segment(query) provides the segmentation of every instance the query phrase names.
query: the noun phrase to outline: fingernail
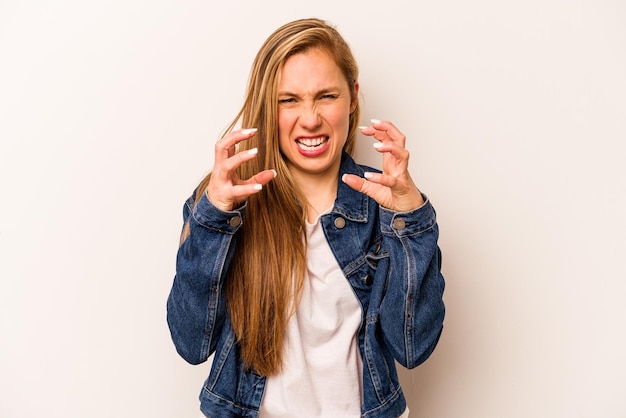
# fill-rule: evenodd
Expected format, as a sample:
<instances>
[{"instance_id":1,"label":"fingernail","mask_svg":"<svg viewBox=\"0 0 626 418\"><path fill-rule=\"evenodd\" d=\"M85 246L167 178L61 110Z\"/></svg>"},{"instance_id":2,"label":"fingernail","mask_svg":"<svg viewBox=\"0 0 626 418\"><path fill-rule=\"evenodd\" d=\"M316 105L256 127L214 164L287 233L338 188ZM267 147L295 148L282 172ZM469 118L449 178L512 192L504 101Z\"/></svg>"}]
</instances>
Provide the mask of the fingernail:
<instances>
[{"instance_id":1,"label":"fingernail","mask_svg":"<svg viewBox=\"0 0 626 418\"><path fill-rule=\"evenodd\" d=\"M272 171L274 175L274 179L277 175L277 174L276 170L272 169L271 171Z\"/></svg>"},{"instance_id":2,"label":"fingernail","mask_svg":"<svg viewBox=\"0 0 626 418\"><path fill-rule=\"evenodd\" d=\"M256 148L253 148L249 150L248 149L248 154L249 154L253 155L258 153L258 148L254 147Z\"/></svg>"},{"instance_id":3,"label":"fingernail","mask_svg":"<svg viewBox=\"0 0 626 418\"><path fill-rule=\"evenodd\" d=\"M377 124L382 122L381 121L377 119L371 119L371 123L373 124Z\"/></svg>"},{"instance_id":4,"label":"fingernail","mask_svg":"<svg viewBox=\"0 0 626 418\"><path fill-rule=\"evenodd\" d=\"M254 190L262 190L262 185L260 184L254 184L253 186Z\"/></svg>"},{"instance_id":5,"label":"fingernail","mask_svg":"<svg viewBox=\"0 0 626 418\"><path fill-rule=\"evenodd\" d=\"M257 131L257 128L247 128L249 129L244 129L241 131L242 133L248 135L246 134L250 134L253 133Z\"/></svg>"},{"instance_id":6,"label":"fingernail","mask_svg":"<svg viewBox=\"0 0 626 418\"><path fill-rule=\"evenodd\" d=\"M369 126L359 126L358 128L362 130L365 129L369 128L367 127Z\"/></svg>"},{"instance_id":7,"label":"fingernail","mask_svg":"<svg viewBox=\"0 0 626 418\"><path fill-rule=\"evenodd\" d=\"M379 142L375 142L374 144L373 142L373 147L377 149L382 147L383 145L383 144Z\"/></svg>"},{"instance_id":8,"label":"fingernail","mask_svg":"<svg viewBox=\"0 0 626 418\"><path fill-rule=\"evenodd\" d=\"M370 172L365 172L364 175L365 178L370 179L374 177L374 173Z\"/></svg>"}]
</instances>

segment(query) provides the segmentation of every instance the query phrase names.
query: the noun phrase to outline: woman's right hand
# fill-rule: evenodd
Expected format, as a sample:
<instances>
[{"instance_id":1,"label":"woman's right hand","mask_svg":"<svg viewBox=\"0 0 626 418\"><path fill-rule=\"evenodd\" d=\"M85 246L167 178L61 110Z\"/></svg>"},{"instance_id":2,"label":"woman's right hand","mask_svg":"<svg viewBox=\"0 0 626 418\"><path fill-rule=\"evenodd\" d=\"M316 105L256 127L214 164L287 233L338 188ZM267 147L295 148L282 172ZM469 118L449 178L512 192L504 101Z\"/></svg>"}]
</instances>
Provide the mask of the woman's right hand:
<instances>
[{"instance_id":1,"label":"woman's right hand","mask_svg":"<svg viewBox=\"0 0 626 418\"><path fill-rule=\"evenodd\" d=\"M241 205L249 196L262 190L263 186L276 177L276 170L265 170L258 173L249 179L243 180L237 176L236 169L244 163L256 157L258 151L257 148L235 153L236 144L250 138L256 134L257 128L251 129L242 129L230 132L218 141L215 146L215 163L206 192L209 199L219 210L229 211Z\"/></svg>"}]
</instances>

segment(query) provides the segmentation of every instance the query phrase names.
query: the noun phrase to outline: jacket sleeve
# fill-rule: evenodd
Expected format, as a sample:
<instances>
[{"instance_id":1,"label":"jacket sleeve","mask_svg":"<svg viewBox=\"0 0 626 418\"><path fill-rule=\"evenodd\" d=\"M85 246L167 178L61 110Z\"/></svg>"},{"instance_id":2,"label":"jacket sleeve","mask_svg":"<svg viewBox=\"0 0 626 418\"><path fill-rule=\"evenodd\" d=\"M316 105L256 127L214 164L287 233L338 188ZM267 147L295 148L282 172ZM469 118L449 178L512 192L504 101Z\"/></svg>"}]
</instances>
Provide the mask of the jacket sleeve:
<instances>
[{"instance_id":1,"label":"jacket sleeve","mask_svg":"<svg viewBox=\"0 0 626 418\"><path fill-rule=\"evenodd\" d=\"M445 311L443 295L445 285L441 270L441 253L437 244L438 236L438 229L435 212L429 200L425 198L425 203L419 208L409 212L395 212L379 208L383 245L390 253L390 261L386 274L387 285L380 306L380 323L385 343L391 350L396 360L405 367L414 368L426 360L434 350L442 331Z\"/></svg>"},{"instance_id":2,"label":"jacket sleeve","mask_svg":"<svg viewBox=\"0 0 626 418\"><path fill-rule=\"evenodd\" d=\"M187 201L183 209L183 218L189 229L189 234L179 247L176 260L176 273L167 302L167 320L173 342L179 354L189 363L198 364L206 361L215 349L227 314L223 283L235 247L236 233L242 223L245 206L233 211L225 212L215 208L204 192L194 208L192 197Z\"/></svg>"}]
</instances>

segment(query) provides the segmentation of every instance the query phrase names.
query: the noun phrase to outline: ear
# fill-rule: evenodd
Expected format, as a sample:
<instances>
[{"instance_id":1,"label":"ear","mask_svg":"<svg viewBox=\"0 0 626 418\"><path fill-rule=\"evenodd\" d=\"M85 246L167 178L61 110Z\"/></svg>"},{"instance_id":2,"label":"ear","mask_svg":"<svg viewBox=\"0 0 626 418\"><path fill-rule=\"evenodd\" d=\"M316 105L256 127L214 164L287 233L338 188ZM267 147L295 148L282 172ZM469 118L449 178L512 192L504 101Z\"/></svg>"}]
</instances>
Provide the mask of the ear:
<instances>
[{"instance_id":1,"label":"ear","mask_svg":"<svg viewBox=\"0 0 626 418\"><path fill-rule=\"evenodd\" d=\"M351 97L352 97L352 99L350 107L350 113L354 112L356 108L358 103L359 83L355 81Z\"/></svg>"}]
</instances>

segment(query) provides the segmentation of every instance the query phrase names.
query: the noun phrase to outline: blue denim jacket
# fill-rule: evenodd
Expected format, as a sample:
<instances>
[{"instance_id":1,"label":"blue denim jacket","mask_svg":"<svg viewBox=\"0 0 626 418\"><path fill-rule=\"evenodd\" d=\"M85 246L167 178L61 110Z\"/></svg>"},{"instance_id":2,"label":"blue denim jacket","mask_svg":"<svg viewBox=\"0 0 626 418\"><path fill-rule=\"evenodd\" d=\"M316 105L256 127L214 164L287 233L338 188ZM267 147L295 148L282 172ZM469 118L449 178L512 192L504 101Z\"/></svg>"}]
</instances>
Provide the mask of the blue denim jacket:
<instances>
[{"instance_id":1,"label":"blue denim jacket","mask_svg":"<svg viewBox=\"0 0 626 418\"><path fill-rule=\"evenodd\" d=\"M336 201L332 210L321 217L322 227L332 250L362 309L362 320L357 337L363 362L363 395L362 416L372 418L396 418L406 409L406 401L399 385L394 359L407 368L416 367L428 358L436 346L442 330L444 315L443 293L444 280L440 272L441 256L437 243L438 233L434 209L428 200L421 208L408 212L394 212L380 207L374 200L339 181ZM201 364L215 351L211 370L200 395L201 409L208 417L258 417L266 381L265 377L245 370L240 360L236 338L230 323L223 287L223 281L235 250L238 229L245 218L245 205L237 210L223 212L214 207L204 193L194 209L191 197L184 206L184 220L189 220L190 235L178 250L175 279L167 302L167 318L173 341L179 354L190 364ZM350 156L344 153L339 174L349 173L363 176L364 170L373 170L356 164Z\"/></svg>"}]
</instances>

